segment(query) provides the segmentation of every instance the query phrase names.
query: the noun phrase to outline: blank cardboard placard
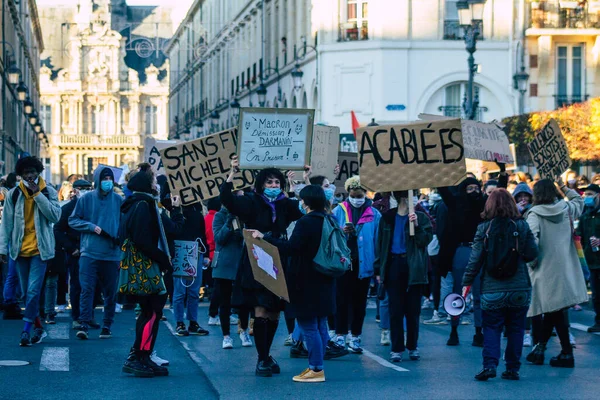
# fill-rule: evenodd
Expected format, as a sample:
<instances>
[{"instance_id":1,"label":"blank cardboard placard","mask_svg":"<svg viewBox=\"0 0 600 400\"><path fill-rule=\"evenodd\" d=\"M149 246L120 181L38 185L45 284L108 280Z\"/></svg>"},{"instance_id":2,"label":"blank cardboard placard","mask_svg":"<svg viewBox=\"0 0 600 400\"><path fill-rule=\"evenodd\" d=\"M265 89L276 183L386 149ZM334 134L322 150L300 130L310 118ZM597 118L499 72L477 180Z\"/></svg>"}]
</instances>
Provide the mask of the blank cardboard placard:
<instances>
[{"instance_id":1,"label":"blank cardboard placard","mask_svg":"<svg viewBox=\"0 0 600 400\"><path fill-rule=\"evenodd\" d=\"M358 142L358 156L361 184L371 191L377 192L453 186L461 182L466 173L464 150L460 119L417 122L407 124L358 128L357 132Z\"/></svg>"},{"instance_id":2,"label":"blank cardboard placard","mask_svg":"<svg viewBox=\"0 0 600 400\"><path fill-rule=\"evenodd\" d=\"M172 195L180 196L182 205L190 205L205 200L216 197L220 195L220 187L226 180L230 170L230 160L236 151L237 133L235 128L230 130L224 131L198 139L182 143L160 150L161 158L167 179ZM254 171L244 170L235 174L233 183L235 189L242 189L253 185L256 176Z\"/></svg>"},{"instance_id":3,"label":"blank cardboard placard","mask_svg":"<svg viewBox=\"0 0 600 400\"><path fill-rule=\"evenodd\" d=\"M463 138L463 142L465 150L465 158L475 160L489 161L492 162L498 161L507 164L515 163L514 152L511 150L508 138L502 129L495 124L469 120L461 120ZM449 120L453 118L443 116L428 114L419 114L419 119L426 121L438 121Z\"/></svg>"},{"instance_id":4,"label":"blank cardboard placard","mask_svg":"<svg viewBox=\"0 0 600 400\"><path fill-rule=\"evenodd\" d=\"M552 118L527 146L539 174L542 179L548 179L555 180L561 175L570 167L572 162L569 153L569 151L563 136L559 124Z\"/></svg>"},{"instance_id":5,"label":"blank cardboard placard","mask_svg":"<svg viewBox=\"0 0 600 400\"><path fill-rule=\"evenodd\" d=\"M311 158L312 176L325 176L328 180L333 181L336 177L334 172L336 167L339 148L340 128L332 126L315 125L313 129L312 142Z\"/></svg>"},{"instance_id":6,"label":"blank cardboard placard","mask_svg":"<svg viewBox=\"0 0 600 400\"><path fill-rule=\"evenodd\" d=\"M252 233L244 229L243 234L254 278L257 282L261 284L268 290L277 296L289 302L289 295L280 257L277 247L261 239L256 239L252 237Z\"/></svg>"},{"instance_id":7,"label":"blank cardboard placard","mask_svg":"<svg viewBox=\"0 0 600 400\"><path fill-rule=\"evenodd\" d=\"M337 161L340 167L340 169L335 181L336 190L336 194L341 193L347 193L344 187L346 180L352 176L359 175L358 154L353 152L339 152L338 154Z\"/></svg>"},{"instance_id":8,"label":"blank cardboard placard","mask_svg":"<svg viewBox=\"0 0 600 400\"><path fill-rule=\"evenodd\" d=\"M160 155L160 150L178 144L178 141L174 140L157 140L151 137L147 137L145 141L144 148L144 160L149 163L152 169L156 175L164 175L165 173L164 169Z\"/></svg>"},{"instance_id":9,"label":"blank cardboard placard","mask_svg":"<svg viewBox=\"0 0 600 400\"><path fill-rule=\"evenodd\" d=\"M262 108L242 108L240 112L239 139L237 150L240 168L245 169L262 169L270 167L282 169L303 170L305 165L309 165L310 161L314 116L314 110L304 109Z\"/></svg>"}]
</instances>

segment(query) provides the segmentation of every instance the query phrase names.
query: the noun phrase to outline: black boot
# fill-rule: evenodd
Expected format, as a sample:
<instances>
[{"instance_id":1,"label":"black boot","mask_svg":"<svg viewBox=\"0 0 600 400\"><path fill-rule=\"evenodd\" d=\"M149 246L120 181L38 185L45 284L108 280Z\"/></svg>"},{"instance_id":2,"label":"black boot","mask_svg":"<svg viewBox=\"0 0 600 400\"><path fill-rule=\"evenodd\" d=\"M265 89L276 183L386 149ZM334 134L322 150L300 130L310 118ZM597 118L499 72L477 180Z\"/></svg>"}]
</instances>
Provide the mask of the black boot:
<instances>
[{"instance_id":1,"label":"black boot","mask_svg":"<svg viewBox=\"0 0 600 400\"><path fill-rule=\"evenodd\" d=\"M541 343L536 344L532 351L527 355L526 360L534 365L543 365L544 363L545 358L544 353L546 349L546 345L547 344L539 342Z\"/></svg>"},{"instance_id":2,"label":"black boot","mask_svg":"<svg viewBox=\"0 0 600 400\"><path fill-rule=\"evenodd\" d=\"M24 317L23 316L21 309L17 303L6 305L5 306L3 316L4 321L5 320L20 320Z\"/></svg>"},{"instance_id":3,"label":"black boot","mask_svg":"<svg viewBox=\"0 0 600 400\"><path fill-rule=\"evenodd\" d=\"M258 360L255 372L256 376L265 377L272 377L273 372L272 371L269 361L264 361Z\"/></svg>"},{"instance_id":4,"label":"black boot","mask_svg":"<svg viewBox=\"0 0 600 400\"><path fill-rule=\"evenodd\" d=\"M553 367L570 368L574 368L574 358L572 353L570 354L566 354L562 352L557 356L551 358L549 364Z\"/></svg>"},{"instance_id":5,"label":"black boot","mask_svg":"<svg viewBox=\"0 0 600 400\"><path fill-rule=\"evenodd\" d=\"M138 351L133 351L133 355L131 350L126 361L122 368L122 372L132 374L137 377L154 377L155 374L151 367L146 363L144 361L143 357L142 352Z\"/></svg>"},{"instance_id":6,"label":"black boot","mask_svg":"<svg viewBox=\"0 0 600 400\"><path fill-rule=\"evenodd\" d=\"M503 372L501 376L502 379L509 380L519 380L520 378L518 371L510 370L506 370L508 371Z\"/></svg>"},{"instance_id":7,"label":"black boot","mask_svg":"<svg viewBox=\"0 0 600 400\"><path fill-rule=\"evenodd\" d=\"M459 345L459 339L457 329L453 327L449 338L447 342L447 346L455 346Z\"/></svg>"},{"instance_id":8,"label":"black boot","mask_svg":"<svg viewBox=\"0 0 600 400\"><path fill-rule=\"evenodd\" d=\"M266 360L267 365L269 365L273 374L280 374L281 370L279 365L275 359L270 355L269 356L269 357L267 361Z\"/></svg>"},{"instance_id":9,"label":"black boot","mask_svg":"<svg viewBox=\"0 0 600 400\"><path fill-rule=\"evenodd\" d=\"M308 358L308 351L306 350L302 341L297 341L291 346L290 351L290 358Z\"/></svg>"},{"instance_id":10,"label":"black boot","mask_svg":"<svg viewBox=\"0 0 600 400\"><path fill-rule=\"evenodd\" d=\"M477 347L484 347L484 337L482 333L476 333L473 338L472 346Z\"/></svg>"},{"instance_id":11,"label":"black boot","mask_svg":"<svg viewBox=\"0 0 600 400\"><path fill-rule=\"evenodd\" d=\"M479 381L486 381L491 378L495 378L496 376L496 369L494 368L483 368L476 376L475 374L475 379Z\"/></svg>"}]
</instances>

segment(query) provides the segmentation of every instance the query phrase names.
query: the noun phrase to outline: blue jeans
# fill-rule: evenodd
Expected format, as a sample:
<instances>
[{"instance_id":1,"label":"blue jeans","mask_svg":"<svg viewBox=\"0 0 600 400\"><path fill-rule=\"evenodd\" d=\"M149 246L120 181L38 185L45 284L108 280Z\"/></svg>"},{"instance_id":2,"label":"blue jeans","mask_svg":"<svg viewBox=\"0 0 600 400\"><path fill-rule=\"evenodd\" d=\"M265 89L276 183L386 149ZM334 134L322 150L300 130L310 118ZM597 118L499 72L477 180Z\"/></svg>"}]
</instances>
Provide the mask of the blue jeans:
<instances>
[{"instance_id":1,"label":"blue jeans","mask_svg":"<svg viewBox=\"0 0 600 400\"><path fill-rule=\"evenodd\" d=\"M31 257L19 257L16 261L16 268L21 285L21 289L25 296L25 310L23 320L32 324L39 315L39 305L41 292L46 270L46 262L41 260L40 255Z\"/></svg>"},{"instance_id":2,"label":"blue jeans","mask_svg":"<svg viewBox=\"0 0 600 400\"><path fill-rule=\"evenodd\" d=\"M509 371L519 371L521 364L520 359L522 354L525 325L528 307L522 307L520 308L505 308L494 310L483 310L482 314L483 318L484 347L482 352L483 356L483 364L484 368L497 368L501 354L501 344L503 327L506 327L507 339L507 344L505 352L506 369Z\"/></svg>"},{"instance_id":3,"label":"blue jeans","mask_svg":"<svg viewBox=\"0 0 600 400\"><path fill-rule=\"evenodd\" d=\"M327 317L313 317L311 318L297 318L298 323L302 331L304 338L304 342L308 350L309 368L313 370L318 369L323 369L325 351L329 340L327 321Z\"/></svg>"},{"instance_id":4,"label":"blue jeans","mask_svg":"<svg viewBox=\"0 0 600 400\"><path fill-rule=\"evenodd\" d=\"M174 286L173 293L173 303L174 315L177 322L183 322L184 318L184 301L187 294L187 320L197 322L199 301L199 290L202 284L202 264L203 258L200 256L198 263L198 275L192 283L188 280L180 277L173 277Z\"/></svg>"},{"instance_id":5,"label":"blue jeans","mask_svg":"<svg viewBox=\"0 0 600 400\"><path fill-rule=\"evenodd\" d=\"M462 294L462 280L468 264L471 252L471 247L461 246L457 248L453 261L452 269L453 283L453 293ZM481 275L479 274L474 280L471 288L471 292L473 297L474 319L475 327L482 327L481 297L480 286L480 281ZM458 326L460 321L460 317L452 317L451 326Z\"/></svg>"},{"instance_id":6,"label":"blue jeans","mask_svg":"<svg viewBox=\"0 0 600 400\"><path fill-rule=\"evenodd\" d=\"M446 312L444 308L443 303L445 299L449 294L453 293L453 287L454 283L452 272L449 272L445 277L441 277L440 304L439 302L438 313L442 313L446 316Z\"/></svg>"},{"instance_id":7,"label":"blue jeans","mask_svg":"<svg viewBox=\"0 0 600 400\"><path fill-rule=\"evenodd\" d=\"M87 327L93 316L93 303L96 285L97 281L99 280L104 300L104 304L103 327L110 328L114 320L116 299L116 292L118 281L119 262L111 261L96 260L89 257L81 256L79 262L79 279L81 287L80 306L80 314L79 318L83 326Z\"/></svg>"},{"instance_id":8,"label":"blue jeans","mask_svg":"<svg viewBox=\"0 0 600 400\"><path fill-rule=\"evenodd\" d=\"M55 309L57 296L58 282L58 275L53 275L55 276L50 276L46 277L45 284L46 282L45 291L45 315L56 315Z\"/></svg>"},{"instance_id":9,"label":"blue jeans","mask_svg":"<svg viewBox=\"0 0 600 400\"><path fill-rule=\"evenodd\" d=\"M389 301L387 291L385 293L385 297L384 299L380 301L380 321L379 328L389 330L391 325L390 324Z\"/></svg>"},{"instance_id":10,"label":"blue jeans","mask_svg":"<svg viewBox=\"0 0 600 400\"><path fill-rule=\"evenodd\" d=\"M7 256L7 272L3 290L3 301L5 305L15 304L18 302L18 298L22 295L19 285L19 278L18 273L16 267L16 261Z\"/></svg>"}]
</instances>

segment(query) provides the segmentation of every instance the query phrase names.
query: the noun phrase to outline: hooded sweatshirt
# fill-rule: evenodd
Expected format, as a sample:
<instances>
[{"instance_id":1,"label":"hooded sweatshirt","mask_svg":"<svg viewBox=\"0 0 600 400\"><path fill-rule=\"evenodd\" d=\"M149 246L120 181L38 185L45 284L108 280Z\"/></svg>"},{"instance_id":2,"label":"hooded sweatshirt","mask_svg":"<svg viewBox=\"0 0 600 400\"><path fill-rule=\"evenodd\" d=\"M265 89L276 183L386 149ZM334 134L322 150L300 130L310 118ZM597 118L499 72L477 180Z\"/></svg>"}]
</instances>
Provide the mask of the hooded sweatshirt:
<instances>
[{"instance_id":1,"label":"hooded sweatshirt","mask_svg":"<svg viewBox=\"0 0 600 400\"><path fill-rule=\"evenodd\" d=\"M87 193L78 200L75 209L69 219L69 226L73 229L82 233L80 255L97 260L112 261L121 261L121 249L117 242L120 217L120 209L123 199L112 190L107 193L101 190L101 176L105 175L114 176L110 168L104 167L94 172L94 180L95 190ZM99 235L94 232L96 225L102 229L103 234Z\"/></svg>"},{"instance_id":2,"label":"hooded sweatshirt","mask_svg":"<svg viewBox=\"0 0 600 400\"><path fill-rule=\"evenodd\" d=\"M516 187L512 195L516 202L517 200L517 196L520 194L525 193L529 195L530 199L530 203L528 204L522 209L519 206L519 211L521 215L525 215L531 208L532 206L531 202L533 198L533 192L529 186L528 187L527 183L521 182Z\"/></svg>"}]
</instances>

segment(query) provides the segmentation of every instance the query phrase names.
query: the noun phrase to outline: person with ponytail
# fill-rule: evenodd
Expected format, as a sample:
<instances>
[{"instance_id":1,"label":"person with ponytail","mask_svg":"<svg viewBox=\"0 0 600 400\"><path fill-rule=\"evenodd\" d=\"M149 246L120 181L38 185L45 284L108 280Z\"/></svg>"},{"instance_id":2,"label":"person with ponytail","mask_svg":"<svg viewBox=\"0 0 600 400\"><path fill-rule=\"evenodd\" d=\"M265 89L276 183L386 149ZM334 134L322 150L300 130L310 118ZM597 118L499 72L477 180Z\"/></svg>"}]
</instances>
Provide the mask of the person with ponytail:
<instances>
[{"instance_id":1,"label":"person with ponytail","mask_svg":"<svg viewBox=\"0 0 600 400\"><path fill-rule=\"evenodd\" d=\"M302 217L302 213L298 201L287 197L284 192L285 179L284 175L280 170L273 168L267 168L260 171L255 180L255 191L236 197L233 185L234 175L240 166L237 157L232 157L231 168L227 181L220 187L220 196L222 204L233 215L239 218L247 229L254 229L276 239L283 239L287 237L286 230L290 223ZM279 322L280 313L284 308L284 301L269 291L262 285L254 280L247 251L242 251L236 282L242 290L234 290L232 306L243 305L253 307L255 311L254 330L255 345L258 353L258 360L255 372L257 376L268 377L281 372L278 364L270 354L270 350Z\"/></svg>"}]
</instances>

